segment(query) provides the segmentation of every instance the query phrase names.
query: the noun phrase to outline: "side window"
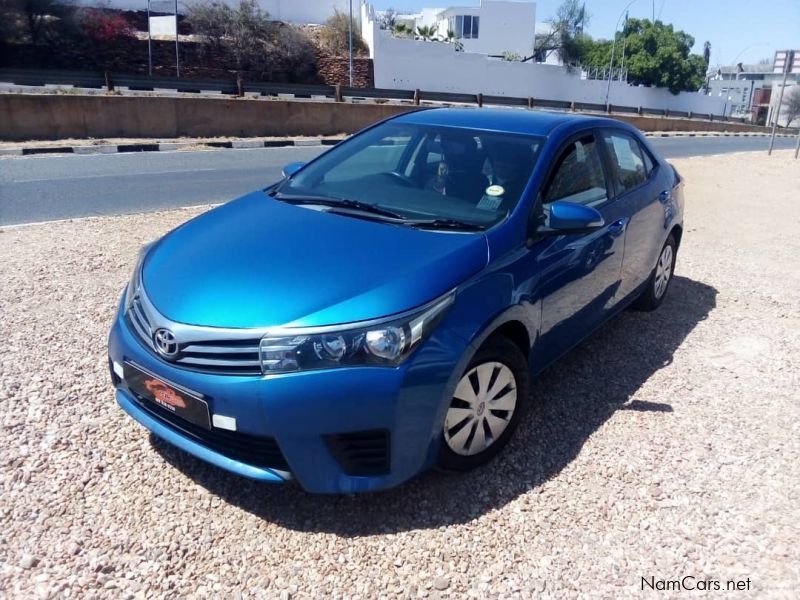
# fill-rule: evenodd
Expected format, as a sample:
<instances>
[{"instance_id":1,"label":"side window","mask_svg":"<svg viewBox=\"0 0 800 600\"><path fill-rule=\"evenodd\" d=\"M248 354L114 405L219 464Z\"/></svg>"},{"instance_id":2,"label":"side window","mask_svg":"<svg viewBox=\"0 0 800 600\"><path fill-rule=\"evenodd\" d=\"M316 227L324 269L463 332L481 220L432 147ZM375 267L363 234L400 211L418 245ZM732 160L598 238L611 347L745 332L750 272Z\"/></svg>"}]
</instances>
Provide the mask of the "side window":
<instances>
[{"instance_id":1,"label":"side window","mask_svg":"<svg viewBox=\"0 0 800 600\"><path fill-rule=\"evenodd\" d=\"M646 181L648 173L639 143L632 137L624 132L606 132L604 136L614 169L614 175L622 193L638 186Z\"/></svg>"},{"instance_id":2,"label":"side window","mask_svg":"<svg viewBox=\"0 0 800 600\"><path fill-rule=\"evenodd\" d=\"M651 157L649 153L640 146L639 146L643 160L645 165L647 177L649 177L653 170L655 166Z\"/></svg>"},{"instance_id":3,"label":"side window","mask_svg":"<svg viewBox=\"0 0 800 600\"><path fill-rule=\"evenodd\" d=\"M555 170L551 176L544 197L544 203L548 204L557 201L566 201L591 206L600 205L608 199L605 179L596 141L594 136L587 136L570 144L562 153L557 161Z\"/></svg>"}]
</instances>

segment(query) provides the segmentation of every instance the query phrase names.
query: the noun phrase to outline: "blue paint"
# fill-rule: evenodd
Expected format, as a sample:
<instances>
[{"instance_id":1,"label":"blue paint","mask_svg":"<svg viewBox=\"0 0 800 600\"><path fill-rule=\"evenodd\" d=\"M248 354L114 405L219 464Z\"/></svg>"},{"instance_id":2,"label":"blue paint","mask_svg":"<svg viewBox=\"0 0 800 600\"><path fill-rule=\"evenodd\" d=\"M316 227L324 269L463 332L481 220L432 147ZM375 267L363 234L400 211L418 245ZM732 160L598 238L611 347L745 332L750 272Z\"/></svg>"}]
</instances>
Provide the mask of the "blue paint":
<instances>
[{"instance_id":1,"label":"blue paint","mask_svg":"<svg viewBox=\"0 0 800 600\"><path fill-rule=\"evenodd\" d=\"M498 327L512 323L525 332L531 375L538 373L636 298L647 282L668 234L683 224L683 190L670 165L658 157L638 130L614 120L517 110L438 109L407 113L386 122L437 128L462 128L542 137L542 147L518 202L502 220L484 231L427 230L285 203L258 191L195 218L166 235L149 252L143 263L142 286L158 312L177 323L219 328L318 327L366 321L411 311L454 289L456 298L432 331L399 366L354 366L261 376L212 373L191 370L159 358L133 331L121 305L109 338L109 355L114 362L132 361L172 383L204 395L212 413L236 418L239 433L275 438L295 480L310 492L362 492L392 487L431 467L437 459L444 416L455 386L478 348ZM629 133L651 154L655 165L646 183L623 193L608 181L610 200L595 207L550 204L550 228L540 197L566 140L611 130ZM378 430L390 432L390 468L385 474L370 476L347 475L331 451L326 435ZM269 481L284 480L276 471L232 460L169 427L136 406L125 383L117 381L117 400L125 411L158 436L208 462L243 476ZM358 141L359 134L321 155L330 157ZM610 157L604 154L604 169L611 167Z\"/></svg>"}]
</instances>

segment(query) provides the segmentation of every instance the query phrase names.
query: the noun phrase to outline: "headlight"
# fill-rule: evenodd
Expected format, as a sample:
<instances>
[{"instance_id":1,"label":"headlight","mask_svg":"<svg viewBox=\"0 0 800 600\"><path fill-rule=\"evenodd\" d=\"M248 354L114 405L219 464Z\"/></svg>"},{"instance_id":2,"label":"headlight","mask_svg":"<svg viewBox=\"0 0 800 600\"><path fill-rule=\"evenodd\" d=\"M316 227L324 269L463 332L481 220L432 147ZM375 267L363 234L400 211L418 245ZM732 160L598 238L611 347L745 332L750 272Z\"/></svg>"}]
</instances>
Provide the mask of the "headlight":
<instances>
[{"instance_id":1,"label":"headlight","mask_svg":"<svg viewBox=\"0 0 800 600\"><path fill-rule=\"evenodd\" d=\"M271 331L261 339L260 346L261 367L264 374L289 372L359 365L396 366L402 362L422 340L426 338L444 315L446 310L453 302L456 293L451 292L428 304L417 311L393 318L341 326L314 328L282 328Z\"/></svg>"},{"instance_id":2,"label":"headlight","mask_svg":"<svg viewBox=\"0 0 800 600\"><path fill-rule=\"evenodd\" d=\"M155 243L154 241L146 244L140 248L135 267L132 274L131 279L126 289L124 306L127 313L138 291L140 284L142 266L145 258L148 252Z\"/></svg>"}]
</instances>

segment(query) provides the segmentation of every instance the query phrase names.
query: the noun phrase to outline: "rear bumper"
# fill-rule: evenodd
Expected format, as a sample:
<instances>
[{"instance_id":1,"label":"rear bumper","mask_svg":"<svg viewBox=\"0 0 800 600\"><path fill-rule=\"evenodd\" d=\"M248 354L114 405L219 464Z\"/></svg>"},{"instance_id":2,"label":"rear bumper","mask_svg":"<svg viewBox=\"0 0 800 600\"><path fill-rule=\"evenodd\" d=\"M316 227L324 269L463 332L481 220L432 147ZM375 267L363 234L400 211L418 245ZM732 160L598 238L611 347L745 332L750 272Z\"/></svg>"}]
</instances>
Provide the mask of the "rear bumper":
<instances>
[{"instance_id":1,"label":"rear bumper","mask_svg":"<svg viewBox=\"0 0 800 600\"><path fill-rule=\"evenodd\" d=\"M253 464L190 435L143 408L143 400L135 397L124 382L115 377L116 399L123 410L154 434L200 459L242 476L257 480L279 483L295 479L306 491L321 493L347 493L371 491L392 487L406 481L434 464L438 454L442 424L447 405L470 352L465 340L441 326L398 368L365 367L336 369L267 376L247 376L211 374L188 370L163 361L142 344L119 312L109 336L109 359L118 365L133 362L167 381L202 394L208 402L211 413L236 419L236 433L222 432L226 435L274 439L285 462L286 470ZM368 451L376 452L374 442L369 437L372 432L386 432L386 470L366 475L354 473L351 463L342 455L343 439L352 434L352 446L372 445Z\"/></svg>"}]
</instances>

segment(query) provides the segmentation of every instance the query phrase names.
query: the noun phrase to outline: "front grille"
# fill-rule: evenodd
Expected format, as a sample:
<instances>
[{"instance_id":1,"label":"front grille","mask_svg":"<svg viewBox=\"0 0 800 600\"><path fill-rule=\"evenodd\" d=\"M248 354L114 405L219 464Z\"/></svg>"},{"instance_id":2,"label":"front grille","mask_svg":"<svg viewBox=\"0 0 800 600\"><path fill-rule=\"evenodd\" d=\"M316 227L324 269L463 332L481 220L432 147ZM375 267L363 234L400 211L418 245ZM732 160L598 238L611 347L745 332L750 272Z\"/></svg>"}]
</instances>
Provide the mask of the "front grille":
<instances>
[{"instance_id":1,"label":"front grille","mask_svg":"<svg viewBox=\"0 0 800 600\"><path fill-rule=\"evenodd\" d=\"M179 344L179 353L175 358L166 362L192 370L211 373L237 375L261 375L261 368L259 350L260 338L231 340L221 339L205 341L195 341ZM133 300L127 314L127 321L146 347L163 360L156 350L153 341L153 335L157 328L152 322L138 293Z\"/></svg>"},{"instance_id":2,"label":"front grille","mask_svg":"<svg viewBox=\"0 0 800 600\"><path fill-rule=\"evenodd\" d=\"M354 476L374 476L388 473L390 466L390 433L386 430L373 430L367 431L336 434L325 436L327 444L332 454L346 474Z\"/></svg>"},{"instance_id":3,"label":"front grille","mask_svg":"<svg viewBox=\"0 0 800 600\"><path fill-rule=\"evenodd\" d=\"M231 374L261 374L259 350L260 339L252 339L250 340L231 340L197 341L180 346L180 353L174 363L206 372L215 372Z\"/></svg>"},{"instance_id":4,"label":"front grille","mask_svg":"<svg viewBox=\"0 0 800 600\"><path fill-rule=\"evenodd\" d=\"M138 395L134 394L135 399L141 408L174 430L229 458L254 466L285 471L290 469L276 441L270 437L264 437L216 429L208 430L180 418L169 411L145 399Z\"/></svg>"}]
</instances>

